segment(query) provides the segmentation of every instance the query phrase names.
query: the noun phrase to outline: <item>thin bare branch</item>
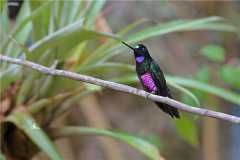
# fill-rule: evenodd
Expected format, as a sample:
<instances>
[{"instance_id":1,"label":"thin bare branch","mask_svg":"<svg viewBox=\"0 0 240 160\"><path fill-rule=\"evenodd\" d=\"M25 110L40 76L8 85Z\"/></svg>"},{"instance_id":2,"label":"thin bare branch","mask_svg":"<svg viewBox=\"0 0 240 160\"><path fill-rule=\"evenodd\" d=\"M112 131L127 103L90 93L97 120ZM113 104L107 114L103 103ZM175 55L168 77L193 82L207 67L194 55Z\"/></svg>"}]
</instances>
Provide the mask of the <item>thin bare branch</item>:
<instances>
[{"instance_id":1,"label":"thin bare branch","mask_svg":"<svg viewBox=\"0 0 240 160\"><path fill-rule=\"evenodd\" d=\"M164 103L183 111L196 114L210 117L227 121L234 123L240 123L240 117L235 116L223 113L210 110L206 109L193 107L172 99L151 94L142 90L138 89L125 85L96 78L84 75L83 75L68 71L60 70L55 69L46 67L26 60L13 58L6 56L0 55L0 60L3 61L16 64L22 65L33 69L45 74L63 77L71 79L85 82L89 83L108 88L119 91L135 95L149 99L153 101L156 101Z\"/></svg>"}]
</instances>

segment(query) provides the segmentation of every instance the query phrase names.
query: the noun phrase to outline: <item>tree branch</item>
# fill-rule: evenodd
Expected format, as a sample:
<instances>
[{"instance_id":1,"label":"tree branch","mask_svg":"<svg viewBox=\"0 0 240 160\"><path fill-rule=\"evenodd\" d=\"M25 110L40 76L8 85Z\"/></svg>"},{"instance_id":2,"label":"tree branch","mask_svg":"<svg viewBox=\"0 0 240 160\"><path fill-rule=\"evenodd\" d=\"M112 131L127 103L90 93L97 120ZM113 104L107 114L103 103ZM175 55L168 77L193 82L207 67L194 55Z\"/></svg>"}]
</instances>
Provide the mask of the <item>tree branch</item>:
<instances>
[{"instance_id":1,"label":"tree branch","mask_svg":"<svg viewBox=\"0 0 240 160\"><path fill-rule=\"evenodd\" d=\"M240 124L240 117L235 116L223 113L210 110L206 109L198 108L187 105L175 100L165 97L154 95L139 89L134 88L129 86L108 81L99 79L92 77L84 75L81 75L73 72L55 69L46 67L26 60L13 58L6 56L0 55L0 60L3 61L16 64L22 65L33 69L46 74L56 76L65 77L71 79L85 82L112 89L115 90L127 93L132 94L149 99L153 101L156 101L167 104L173 107L183 111L196 114L210 117L227 121Z\"/></svg>"}]
</instances>

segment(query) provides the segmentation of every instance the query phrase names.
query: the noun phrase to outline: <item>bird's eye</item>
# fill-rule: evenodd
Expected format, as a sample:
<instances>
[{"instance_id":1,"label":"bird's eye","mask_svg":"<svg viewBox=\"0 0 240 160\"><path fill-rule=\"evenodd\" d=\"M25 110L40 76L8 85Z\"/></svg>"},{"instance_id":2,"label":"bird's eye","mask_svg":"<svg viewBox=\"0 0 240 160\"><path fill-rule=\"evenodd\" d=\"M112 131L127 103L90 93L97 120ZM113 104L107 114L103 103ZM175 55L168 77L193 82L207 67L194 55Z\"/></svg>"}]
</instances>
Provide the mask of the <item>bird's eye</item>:
<instances>
[{"instance_id":1,"label":"bird's eye","mask_svg":"<svg viewBox=\"0 0 240 160\"><path fill-rule=\"evenodd\" d=\"M138 45L134 48L139 49L141 47Z\"/></svg>"}]
</instances>

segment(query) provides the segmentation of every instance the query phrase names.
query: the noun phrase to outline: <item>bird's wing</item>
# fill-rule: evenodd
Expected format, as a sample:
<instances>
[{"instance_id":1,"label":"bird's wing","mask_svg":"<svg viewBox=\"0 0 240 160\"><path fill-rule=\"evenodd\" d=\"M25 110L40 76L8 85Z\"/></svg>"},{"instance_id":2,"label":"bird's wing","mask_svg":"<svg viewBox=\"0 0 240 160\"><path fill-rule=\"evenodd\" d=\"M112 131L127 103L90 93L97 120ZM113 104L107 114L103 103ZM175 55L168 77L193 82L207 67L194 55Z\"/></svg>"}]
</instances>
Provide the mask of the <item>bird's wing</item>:
<instances>
[{"instance_id":1,"label":"bird's wing","mask_svg":"<svg viewBox=\"0 0 240 160\"><path fill-rule=\"evenodd\" d=\"M162 96L170 97L171 99L171 95L166 83L166 81L163 73L157 63L153 61L151 64L151 74L153 79L156 84L155 85L157 86L158 90L158 94Z\"/></svg>"},{"instance_id":2,"label":"bird's wing","mask_svg":"<svg viewBox=\"0 0 240 160\"><path fill-rule=\"evenodd\" d=\"M150 68L151 66L151 75L154 81L156 86L157 86L158 93L157 94L162 96L172 98L172 97L168 88L166 82L164 75L160 68L157 64L158 63L152 62ZM161 102L156 102L156 103L160 109L161 109L165 112L169 114L172 118L180 118L180 115L177 109L172 107L167 104L159 103Z\"/></svg>"}]
</instances>

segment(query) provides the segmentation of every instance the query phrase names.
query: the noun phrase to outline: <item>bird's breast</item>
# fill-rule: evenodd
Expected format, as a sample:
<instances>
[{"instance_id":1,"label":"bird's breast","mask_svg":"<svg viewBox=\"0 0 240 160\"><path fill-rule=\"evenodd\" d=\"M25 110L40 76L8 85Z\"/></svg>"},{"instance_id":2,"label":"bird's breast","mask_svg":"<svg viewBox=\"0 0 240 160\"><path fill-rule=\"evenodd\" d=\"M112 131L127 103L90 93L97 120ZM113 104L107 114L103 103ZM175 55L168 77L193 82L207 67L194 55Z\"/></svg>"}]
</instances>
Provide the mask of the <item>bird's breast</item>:
<instances>
[{"instance_id":1,"label":"bird's breast","mask_svg":"<svg viewBox=\"0 0 240 160\"><path fill-rule=\"evenodd\" d=\"M153 79L150 73L147 72L147 73L142 74L140 77L142 83L146 89L150 92L156 92L157 90L157 88Z\"/></svg>"}]
</instances>

